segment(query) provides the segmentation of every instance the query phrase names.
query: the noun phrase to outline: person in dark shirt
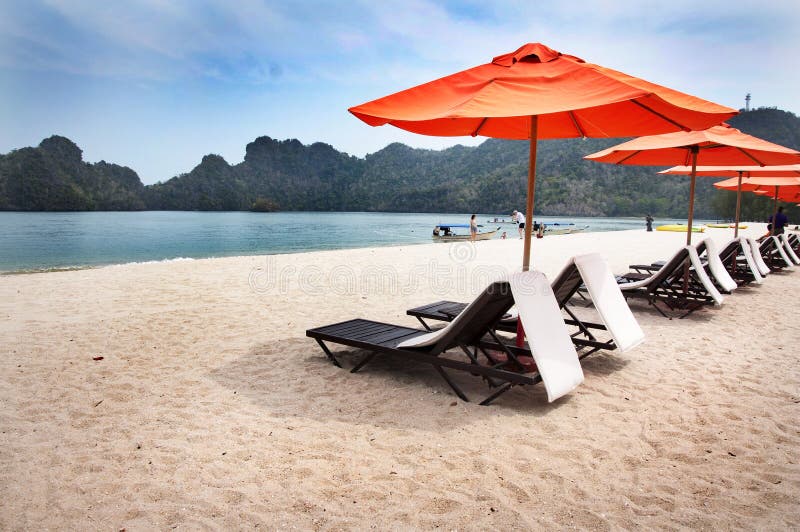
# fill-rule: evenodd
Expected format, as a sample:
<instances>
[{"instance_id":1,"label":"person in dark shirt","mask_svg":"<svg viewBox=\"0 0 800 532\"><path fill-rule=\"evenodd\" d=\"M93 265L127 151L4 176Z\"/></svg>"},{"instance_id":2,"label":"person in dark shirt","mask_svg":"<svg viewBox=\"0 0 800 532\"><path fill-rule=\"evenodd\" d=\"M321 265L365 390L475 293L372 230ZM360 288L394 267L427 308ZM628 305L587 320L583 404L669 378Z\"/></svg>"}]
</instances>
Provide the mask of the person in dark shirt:
<instances>
[{"instance_id":1,"label":"person in dark shirt","mask_svg":"<svg viewBox=\"0 0 800 532\"><path fill-rule=\"evenodd\" d=\"M784 227L788 224L788 220L787 216L783 212L784 208L781 205L774 216L770 216L769 221L772 226L772 235L779 235L784 233Z\"/></svg>"},{"instance_id":2,"label":"person in dark shirt","mask_svg":"<svg viewBox=\"0 0 800 532\"><path fill-rule=\"evenodd\" d=\"M652 226L654 219L649 213L646 217L646 229L648 232L652 232L653 230Z\"/></svg>"}]
</instances>

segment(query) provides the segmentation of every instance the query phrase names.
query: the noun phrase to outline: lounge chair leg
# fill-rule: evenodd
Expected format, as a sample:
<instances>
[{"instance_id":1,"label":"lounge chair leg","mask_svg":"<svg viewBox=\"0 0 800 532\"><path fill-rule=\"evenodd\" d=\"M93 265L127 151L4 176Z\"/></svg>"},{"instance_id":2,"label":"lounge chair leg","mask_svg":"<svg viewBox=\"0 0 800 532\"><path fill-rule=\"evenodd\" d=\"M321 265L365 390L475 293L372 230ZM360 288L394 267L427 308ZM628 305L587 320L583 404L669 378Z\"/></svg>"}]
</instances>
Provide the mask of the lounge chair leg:
<instances>
[{"instance_id":1,"label":"lounge chair leg","mask_svg":"<svg viewBox=\"0 0 800 532\"><path fill-rule=\"evenodd\" d=\"M463 392L450 378L445 372L441 366L435 365L437 371L459 397L465 402L469 402L469 400Z\"/></svg>"},{"instance_id":2,"label":"lounge chair leg","mask_svg":"<svg viewBox=\"0 0 800 532\"><path fill-rule=\"evenodd\" d=\"M318 339L316 339L317 342L323 350L331 362L336 366L341 368L342 366L332 353L322 341Z\"/></svg>"},{"instance_id":3,"label":"lounge chair leg","mask_svg":"<svg viewBox=\"0 0 800 532\"><path fill-rule=\"evenodd\" d=\"M701 304L697 304L692 306L685 313L679 317L679 319L682 319L693 313L693 312L698 309L703 305Z\"/></svg>"},{"instance_id":4,"label":"lounge chair leg","mask_svg":"<svg viewBox=\"0 0 800 532\"><path fill-rule=\"evenodd\" d=\"M378 353L376 352L371 352L363 357L349 372L354 373L358 372L361 368L374 358Z\"/></svg>"},{"instance_id":5,"label":"lounge chair leg","mask_svg":"<svg viewBox=\"0 0 800 532\"><path fill-rule=\"evenodd\" d=\"M664 317L670 320L672 319L672 317L667 315L665 312L660 309L654 300L650 300L650 305L654 307L656 311Z\"/></svg>"},{"instance_id":6,"label":"lounge chair leg","mask_svg":"<svg viewBox=\"0 0 800 532\"><path fill-rule=\"evenodd\" d=\"M572 320L576 322L580 332L584 334L588 338L591 340L596 340L596 338L591 332L577 317L568 307L566 304L561 308L569 315Z\"/></svg>"},{"instance_id":7,"label":"lounge chair leg","mask_svg":"<svg viewBox=\"0 0 800 532\"><path fill-rule=\"evenodd\" d=\"M432 331L432 329L430 327L421 317L417 316L416 317L418 320L423 326L427 331Z\"/></svg>"},{"instance_id":8,"label":"lounge chair leg","mask_svg":"<svg viewBox=\"0 0 800 532\"><path fill-rule=\"evenodd\" d=\"M500 387L493 393L483 400L480 404L482 406L487 406L498 397L504 393L511 389L512 385L511 383L507 383Z\"/></svg>"}]
</instances>

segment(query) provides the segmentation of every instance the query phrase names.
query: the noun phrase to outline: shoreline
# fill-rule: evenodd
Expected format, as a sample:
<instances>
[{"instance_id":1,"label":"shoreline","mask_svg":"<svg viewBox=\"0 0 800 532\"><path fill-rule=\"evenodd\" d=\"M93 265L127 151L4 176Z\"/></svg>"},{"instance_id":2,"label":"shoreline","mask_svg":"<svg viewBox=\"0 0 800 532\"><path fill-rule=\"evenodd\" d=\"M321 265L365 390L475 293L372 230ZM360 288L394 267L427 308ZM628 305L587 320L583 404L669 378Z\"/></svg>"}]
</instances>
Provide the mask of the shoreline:
<instances>
[{"instance_id":1,"label":"shoreline","mask_svg":"<svg viewBox=\"0 0 800 532\"><path fill-rule=\"evenodd\" d=\"M156 264L183 261L223 259L268 256L294 255L324 251L330 251L364 249L378 249L402 246L428 245L434 243L430 241L421 241L417 242L394 242L381 245L368 244L361 246L338 247L307 249L292 251L281 251L274 253L257 252L248 254L237 251L230 255L206 256L191 257L183 256L149 260L87 264L82 264L10 270L0 270L0 276L11 276L78 271L120 266L143 264ZM636 233L639 229L619 229L617 230L583 231L576 234L614 233L631 231ZM545 238L569 236L562 234L546 235ZM703 238L707 233L695 233L696 238ZM453 243L437 242L437 245L449 245ZM750 226L759 224L754 222L746 222ZM517 237L510 237L505 240L517 240ZM504 239L494 238L489 241L499 241ZM537 240L534 234L533 243Z\"/></svg>"},{"instance_id":2,"label":"shoreline","mask_svg":"<svg viewBox=\"0 0 800 532\"><path fill-rule=\"evenodd\" d=\"M3 234L0 238L0 274L56 271L150 261L160 261L181 258L203 259L216 257L295 253L324 249L348 249L431 242L430 231L436 223L457 222L453 217L464 216L435 213L278 213L274 216L246 216L231 212L214 213L171 211L154 211L145 214L92 212L90 216L72 213L14 213L0 218ZM581 217L543 217L544 222L573 222L594 232L644 228L635 218ZM497 224L512 237L516 234L516 227ZM480 215L484 226L494 228L490 223L482 220L494 215ZM676 223L672 219L662 223Z\"/></svg>"}]
</instances>

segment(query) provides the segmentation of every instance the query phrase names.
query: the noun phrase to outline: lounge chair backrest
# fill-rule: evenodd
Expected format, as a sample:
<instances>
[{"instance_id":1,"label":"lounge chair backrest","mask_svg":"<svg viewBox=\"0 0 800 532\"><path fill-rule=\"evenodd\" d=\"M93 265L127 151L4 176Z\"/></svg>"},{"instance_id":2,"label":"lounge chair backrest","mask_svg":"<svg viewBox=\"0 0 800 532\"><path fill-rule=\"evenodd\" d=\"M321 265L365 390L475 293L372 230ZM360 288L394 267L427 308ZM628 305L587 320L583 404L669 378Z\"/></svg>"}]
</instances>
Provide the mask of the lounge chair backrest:
<instances>
[{"instance_id":1,"label":"lounge chair backrest","mask_svg":"<svg viewBox=\"0 0 800 532\"><path fill-rule=\"evenodd\" d=\"M779 241L783 246L785 252L787 256L791 259L794 264L800 264L800 259L797 255L792 248L791 244L789 242L788 237L786 233L782 233L782 234L778 236Z\"/></svg>"},{"instance_id":2,"label":"lounge chair backrest","mask_svg":"<svg viewBox=\"0 0 800 532\"><path fill-rule=\"evenodd\" d=\"M621 291L609 266L602 256L596 253L575 256L573 260L590 295L597 311L619 350L623 352L635 347L643 341L645 336L623 296Z\"/></svg>"},{"instance_id":3,"label":"lounge chair backrest","mask_svg":"<svg viewBox=\"0 0 800 532\"><path fill-rule=\"evenodd\" d=\"M760 270L755 261L750 243L746 237L739 237L738 240L734 240L733 242L738 242L739 247L754 278L754 283L761 284L763 281L763 277Z\"/></svg>"},{"instance_id":4,"label":"lounge chair backrest","mask_svg":"<svg viewBox=\"0 0 800 532\"><path fill-rule=\"evenodd\" d=\"M760 246L755 240L751 238L746 238L749 244L751 249L752 256L757 267L762 276L766 276L770 271L763 259Z\"/></svg>"},{"instance_id":5,"label":"lounge chair backrest","mask_svg":"<svg viewBox=\"0 0 800 532\"><path fill-rule=\"evenodd\" d=\"M730 292L736 289L738 285L730 276L721 260L714 241L709 237L700 243L705 247L707 263L712 274L722 288L726 291ZM700 245L698 245L697 251L699 256L700 250Z\"/></svg>"},{"instance_id":6,"label":"lounge chair backrest","mask_svg":"<svg viewBox=\"0 0 800 532\"><path fill-rule=\"evenodd\" d=\"M543 273L536 271L514 273L509 281L519 314L519 318L524 328L530 348L545 387L550 402L568 393L580 384L584 378L577 353L566 326L560 308L550 284Z\"/></svg>"},{"instance_id":7,"label":"lounge chair backrest","mask_svg":"<svg viewBox=\"0 0 800 532\"><path fill-rule=\"evenodd\" d=\"M499 281L491 284L459 314L443 328L427 334L421 335L400 343L397 347L402 348L430 348L432 354L443 352L452 347L461 344L473 344L487 333L490 328L510 309L514 302L508 281Z\"/></svg>"},{"instance_id":8,"label":"lounge chair backrest","mask_svg":"<svg viewBox=\"0 0 800 532\"><path fill-rule=\"evenodd\" d=\"M703 253L707 251L706 247L706 242L708 238L699 242L696 246L696 250L699 255L702 259Z\"/></svg>"},{"instance_id":9,"label":"lounge chair backrest","mask_svg":"<svg viewBox=\"0 0 800 532\"><path fill-rule=\"evenodd\" d=\"M695 274L707 292L712 298L717 305L721 305L724 300L723 296L716 288L706 273L702 263L700 260L695 248L690 245L685 246L689 255L690 261L695 270Z\"/></svg>"},{"instance_id":10,"label":"lounge chair backrest","mask_svg":"<svg viewBox=\"0 0 800 532\"><path fill-rule=\"evenodd\" d=\"M719 257L723 264L727 263L730 261L735 260L739 253L742 249L741 236L740 238L736 238L727 243L718 254ZM699 252L699 245L698 247L698 254Z\"/></svg>"},{"instance_id":11,"label":"lounge chair backrest","mask_svg":"<svg viewBox=\"0 0 800 532\"><path fill-rule=\"evenodd\" d=\"M766 246L768 250L777 253L780 257L784 264L784 269L789 271L793 270L793 263L789 257L786 253L784 248L781 242L778 237L773 235L766 238L764 242L762 242L762 249ZM767 246L766 245L767 242L771 242L771 244Z\"/></svg>"},{"instance_id":12,"label":"lounge chair backrest","mask_svg":"<svg viewBox=\"0 0 800 532\"><path fill-rule=\"evenodd\" d=\"M690 260L687 245L677 251L673 257L662 266L659 270L649 277L640 281L620 283L620 290L627 290L636 289L644 287L653 292L657 290L659 286L673 276L682 275L684 265Z\"/></svg>"},{"instance_id":13,"label":"lounge chair backrest","mask_svg":"<svg viewBox=\"0 0 800 532\"><path fill-rule=\"evenodd\" d=\"M560 307L563 307L575 294L584 282L582 278L581 273L575 263L574 258L571 258L556 278L551 285L556 299Z\"/></svg>"}]
</instances>

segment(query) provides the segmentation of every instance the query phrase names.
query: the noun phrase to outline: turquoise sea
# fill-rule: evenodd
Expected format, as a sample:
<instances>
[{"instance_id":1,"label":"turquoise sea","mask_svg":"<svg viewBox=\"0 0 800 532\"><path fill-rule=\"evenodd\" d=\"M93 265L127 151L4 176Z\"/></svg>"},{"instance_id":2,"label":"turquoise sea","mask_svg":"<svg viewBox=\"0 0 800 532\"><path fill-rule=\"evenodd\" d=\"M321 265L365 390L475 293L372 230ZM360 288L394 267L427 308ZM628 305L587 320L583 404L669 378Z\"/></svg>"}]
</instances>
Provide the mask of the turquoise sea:
<instances>
[{"instance_id":1,"label":"turquoise sea","mask_svg":"<svg viewBox=\"0 0 800 532\"><path fill-rule=\"evenodd\" d=\"M432 228L438 224L467 224L470 214L284 212L271 213L146 211L142 212L100 212L54 213L0 212L0 272L15 272L65 269L134 262L155 261L183 258L201 258L242 255L292 253L315 250L380 246L397 244L430 243ZM536 217L545 223L568 222L588 226L587 231L606 231L644 228L644 219L613 218ZM511 237L516 236L516 225L488 222L504 215L478 214L478 220L485 230L501 227ZM657 220L655 224L680 222L680 220Z\"/></svg>"}]
</instances>

